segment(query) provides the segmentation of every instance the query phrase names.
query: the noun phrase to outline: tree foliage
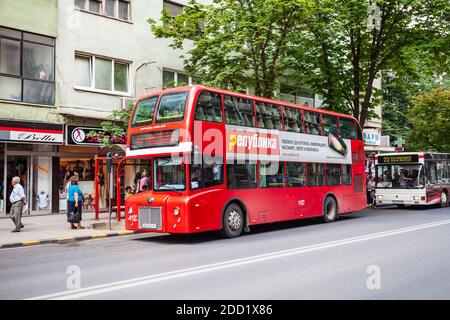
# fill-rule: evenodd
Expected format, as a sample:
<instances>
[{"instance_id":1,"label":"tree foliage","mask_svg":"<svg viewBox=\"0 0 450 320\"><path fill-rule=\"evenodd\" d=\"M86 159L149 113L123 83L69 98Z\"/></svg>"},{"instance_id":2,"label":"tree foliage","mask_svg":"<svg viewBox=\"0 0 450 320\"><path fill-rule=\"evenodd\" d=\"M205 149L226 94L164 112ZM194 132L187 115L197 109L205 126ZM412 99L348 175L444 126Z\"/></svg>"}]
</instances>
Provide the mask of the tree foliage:
<instances>
[{"instance_id":1,"label":"tree foliage","mask_svg":"<svg viewBox=\"0 0 450 320\"><path fill-rule=\"evenodd\" d=\"M406 74L417 68L410 63L421 60L430 62L430 69L435 67L431 63L440 60L441 71L448 67L448 55L445 48L445 42L448 46L448 17L450 6L448 1L404 0L365 1L359 0L315 0L312 8L307 11L308 16L305 20L305 29L297 39L304 45L292 46L293 68L300 71L299 75L306 76L306 80L315 91L321 93L330 107L336 110L353 114L363 126L366 120L374 115L371 111L376 104L380 103L381 92L373 86L383 71L393 71L399 74Z\"/></svg>"},{"instance_id":2,"label":"tree foliage","mask_svg":"<svg viewBox=\"0 0 450 320\"><path fill-rule=\"evenodd\" d=\"M173 17L164 9L160 23L149 19L154 34L159 38L170 38L173 49L188 48L187 53L184 57L186 71L202 76L209 85L237 90L244 90L249 87L255 88L255 94L271 98L281 82L306 83L316 92L324 96L325 102L331 110L353 114L363 126L367 119L374 116L373 107L380 103L382 94L374 85L384 71L395 71L399 76L417 69L417 61L429 70L443 72L448 71L449 21L450 4L448 0L381 0L377 1L363 0L214 0L212 5L204 5L192 0L181 15ZM185 39L193 39L192 44Z\"/></svg>"},{"instance_id":3,"label":"tree foliage","mask_svg":"<svg viewBox=\"0 0 450 320\"><path fill-rule=\"evenodd\" d=\"M90 137L100 137L100 147L111 147L114 143L114 137L119 137L126 136L129 122L131 114L133 108L133 104L131 104L125 109L119 109L113 110L112 114L108 118L108 120L101 122L102 132L94 131L90 131L87 136Z\"/></svg>"},{"instance_id":4,"label":"tree foliage","mask_svg":"<svg viewBox=\"0 0 450 320\"><path fill-rule=\"evenodd\" d=\"M177 49L187 46L186 39L193 39L194 45L185 57L185 70L193 74L200 75L206 83L213 86L243 91L250 87L255 88L255 94L266 97L273 97L283 70L282 61L286 56L288 45L287 40L293 37L293 34L299 31L299 23L303 16L302 1L272 0L217 0L211 5L206 5L191 1L182 14L172 17L166 9L162 11L161 23L149 19L153 33L159 38L172 38L171 47Z\"/></svg>"},{"instance_id":5,"label":"tree foliage","mask_svg":"<svg viewBox=\"0 0 450 320\"><path fill-rule=\"evenodd\" d=\"M450 152L450 90L446 89L435 89L430 92L417 95L413 100L414 104L409 113L410 121L412 125L412 129L407 138L407 149L412 151L423 150L432 150L442 152Z\"/></svg>"}]
</instances>

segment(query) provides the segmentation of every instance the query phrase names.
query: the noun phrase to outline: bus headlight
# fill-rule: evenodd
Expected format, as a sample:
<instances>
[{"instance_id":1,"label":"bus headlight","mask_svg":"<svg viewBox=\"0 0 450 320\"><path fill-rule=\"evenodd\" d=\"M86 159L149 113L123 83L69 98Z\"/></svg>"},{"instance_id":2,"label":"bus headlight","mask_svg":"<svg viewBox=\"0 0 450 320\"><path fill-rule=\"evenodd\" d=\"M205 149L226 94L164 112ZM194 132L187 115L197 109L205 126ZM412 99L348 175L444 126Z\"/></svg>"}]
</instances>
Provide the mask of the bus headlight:
<instances>
[{"instance_id":1,"label":"bus headlight","mask_svg":"<svg viewBox=\"0 0 450 320\"><path fill-rule=\"evenodd\" d=\"M420 201L421 199L421 197L419 196L413 196L413 200L416 201Z\"/></svg>"},{"instance_id":2,"label":"bus headlight","mask_svg":"<svg viewBox=\"0 0 450 320\"><path fill-rule=\"evenodd\" d=\"M175 207L173 211L173 214L176 216L178 216L180 212L180 209L177 207Z\"/></svg>"},{"instance_id":3,"label":"bus headlight","mask_svg":"<svg viewBox=\"0 0 450 320\"><path fill-rule=\"evenodd\" d=\"M128 208L128 214L132 214L133 213L133 209L130 205Z\"/></svg>"},{"instance_id":4,"label":"bus headlight","mask_svg":"<svg viewBox=\"0 0 450 320\"><path fill-rule=\"evenodd\" d=\"M383 195L377 195L377 200L383 200L384 199Z\"/></svg>"}]
</instances>

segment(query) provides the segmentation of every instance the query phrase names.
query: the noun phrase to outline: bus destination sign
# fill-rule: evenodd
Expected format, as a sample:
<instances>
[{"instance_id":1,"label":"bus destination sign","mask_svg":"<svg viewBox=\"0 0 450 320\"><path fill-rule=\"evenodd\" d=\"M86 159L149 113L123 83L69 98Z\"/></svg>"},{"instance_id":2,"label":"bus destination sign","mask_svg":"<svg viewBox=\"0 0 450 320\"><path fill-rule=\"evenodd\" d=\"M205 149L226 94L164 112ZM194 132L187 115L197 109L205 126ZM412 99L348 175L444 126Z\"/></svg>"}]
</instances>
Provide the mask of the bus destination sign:
<instances>
[{"instance_id":1,"label":"bus destination sign","mask_svg":"<svg viewBox=\"0 0 450 320\"><path fill-rule=\"evenodd\" d=\"M415 162L419 162L419 158L417 154L413 154L409 155L403 155L383 156L378 156L378 162L379 164L388 163L402 163Z\"/></svg>"}]
</instances>

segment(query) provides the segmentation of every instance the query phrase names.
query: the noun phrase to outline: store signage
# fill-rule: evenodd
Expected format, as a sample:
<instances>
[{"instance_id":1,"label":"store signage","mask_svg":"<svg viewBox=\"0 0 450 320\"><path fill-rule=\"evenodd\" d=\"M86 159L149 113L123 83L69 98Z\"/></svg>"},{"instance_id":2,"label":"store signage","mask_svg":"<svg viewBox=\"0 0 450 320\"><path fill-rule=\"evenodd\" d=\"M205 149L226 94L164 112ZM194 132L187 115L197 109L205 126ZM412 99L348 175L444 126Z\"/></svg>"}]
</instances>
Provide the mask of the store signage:
<instances>
[{"instance_id":1,"label":"store signage","mask_svg":"<svg viewBox=\"0 0 450 320\"><path fill-rule=\"evenodd\" d=\"M64 140L64 133L62 125L41 123L6 121L0 121L0 141L9 141L29 143L58 144L63 144Z\"/></svg>"},{"instance_id":2,"label":"store signage","mask_svg":"<svg viewBox=\"0 0 450 320\"><path fill-rule=\"evenodd\" d=\"M307 162L343 163L351 164L351 147L350 140L346 139L342 139L336 135L321 136L299 133L276 131L261 129L246 128L226 125L227 135L227 159L248 160L284 161Z\"/></svg>"},{"instance_id":3,"label":"store signage","mask_svg":"<svg viewBox=\"0 0 450 320\"><path fill-rule=\"evenodd\" d=\"M378 130L370 129L365 129L363 132L364 139L365 145L381 145L381 136Z\"/></svg>"},{"instance_id":4,"label":"store signage","mask_svg":"<svg viewBox=\"0 0 450 320\"><path fill-rule=\"evenodd\" d=\"M402 155L382 156L378 155L378 162L379 164L390 163L396 163L415 162L419 162L419 158L417 154L414 154L410 155Z\"/></svg>"},{"instance_id":5,"label":"store signage","mask_svg":"<svg viewBox=\"0 0 450 320\"><path fill-rule=\"evenodd\" d=\"M102 139L106 134L110 137L113 144L126 144L126 136L117 137L113 137L110 133L106 133L102 128L98 127L91 127L81 126L67 125L66 130L66 145L91 146L99 146ZM97 132L97 135L91 136L88 134L93 131Z\"/></svg>"}]
</instances>

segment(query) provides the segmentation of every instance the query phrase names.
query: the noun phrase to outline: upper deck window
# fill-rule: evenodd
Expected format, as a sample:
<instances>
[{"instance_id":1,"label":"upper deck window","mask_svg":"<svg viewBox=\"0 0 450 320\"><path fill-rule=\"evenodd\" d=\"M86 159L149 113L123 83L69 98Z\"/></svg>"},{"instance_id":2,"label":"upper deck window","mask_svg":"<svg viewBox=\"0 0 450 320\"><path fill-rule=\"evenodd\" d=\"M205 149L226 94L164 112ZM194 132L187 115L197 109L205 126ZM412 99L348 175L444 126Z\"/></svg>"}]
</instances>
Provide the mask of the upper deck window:
<instances>
[{"instance_id":1,"label":"upper deck window","mask_svg":"<svg viewBox=\"0 0 450 320\"><path fill-rule=\"evenodd\" d=\"M229 96L225 96L224 103L225 106L226 122L228 124L241 126L254 127L255 125L253 109L253 103L247 99Z\"/></svg>"},{"instance_id":2,"label":"upper deck window","mask_svg":"<svg viewBox=\"0 0 450 320\"><path fill-rule=\"evenodd\" d=\"M281 111L279 106L267 103L257 102L256 106L257 120L258 126L259 128L272 129L281 130L282 127L281 122L282 117L281 116Z\"/></svg>"},{"instance_id":3,"label":"upper deck window","mask_svg":"<svg viewBox=\"0 0 450 320\"><path fill-rule=\"evenodd\" d=\"M303 128L302 119L302 113L300 109L288 107L284 107L285 114L284 119L284 130L286 131L300 133L304 132Z\"/></svg>"},{"instance_id":4,"label":"upper deck window","mask_svg":"<svg viewBox=\"0 0 450 320\"><path fill-rule=\"evenodd\" d=\"M199 96L197 102L195 114L195 120L214 122L222 123L222 109L221 96L217 93L206 91L202 91Z\"/></svg>"},{"instance_id":5,"label":"upper deck window","mask_svg":"<svg viewBox=\"0 0 450 320\"><path fill-rule=\"evenodd\" d=\"M354 123L352 119L342 118L340 118L339 122L340 130L340 134L342 138L347 139L356 139L356 133Z\"/></svg>"},{"instance_id":6,"label":"upper deck window","mask_svg":"<svg viewBox=\"0 0 450 320\"><path fill-rule=\"evenodd\" d=\"M185 111L186 103L188 95L188 91L183 91L185 92L180 92L170 93L163 95L160 100L156 117L156 122L158 123L178 121L183 120Z\"/></svg>"},{"instance_id":7,"label":"upper deck window","mask_svg":"<svg viewBox=\"0 0 450 320\"><path fill-rule=\"evenodd\" d=\"M336 116L324 114L322 115L322 119L324 126L324 133L327 137L331 131L334 131L337 136L338 129L337 131L338 124L338 120Z\"/></svg>"},{"instance_id":8,"label":"upper deck window","mask_svg":"<svg viewBox=\"0 0 450 320\"><path fill-rule=\"evenodd\" d=\"M133 118L132 124L135 125L140 125L149 124L152 122L155 108L158 98L158 96L154 96L144 100L143 100L138 103L134 113Z\"/></svg>"},{"instance_id":9,"label":"upper deck window","mask_svg":"<svg viewBox=\"0 0 450 320\"><path fill-rule=\"evenodd\" d=\"M320 120L320 113L311 111L304 111L305 122L306 128L308 134L318 135L322 135L322 128Z\"/></svg>"}]
</instances>

